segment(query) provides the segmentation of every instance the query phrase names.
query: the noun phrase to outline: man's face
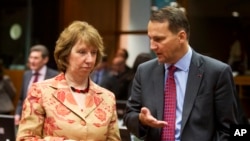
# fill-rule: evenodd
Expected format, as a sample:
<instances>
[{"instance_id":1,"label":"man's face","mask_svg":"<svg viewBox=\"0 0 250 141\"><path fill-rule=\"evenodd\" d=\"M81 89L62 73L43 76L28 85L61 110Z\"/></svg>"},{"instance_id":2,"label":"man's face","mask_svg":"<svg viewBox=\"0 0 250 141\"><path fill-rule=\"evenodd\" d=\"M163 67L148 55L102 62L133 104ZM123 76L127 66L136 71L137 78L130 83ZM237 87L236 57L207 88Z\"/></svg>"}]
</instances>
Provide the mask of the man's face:
<instances>
[{"instance_id":1,"label":"man's face","mask_svg":"<svg viewBox=\"0 0 250 141\"><path fill-rule=\"evenodd\" d=\"M124 58L119 56L120 57L116 57L113 59L112 66L111 66L113 71L119 74L120 73L124 71L125 67L125 59Z\"/></svg>"},{"instance_id":2,"label":"man's face","mask_svg":"<svg viewBox=\"0 0 250 141\"><path fill-rule=\"evenodd\" d=\"M38 51L32 51L29 56L28 61L28 65L31 70L38 71L48 62L48 57L44 58L42 56L42 52Z\"/></svg>"},{"instance_id":3,"label":"man's face","mask_svg":"<svg viewBox=\"0 0 250 141\"><path fill-rule=\"evenodd\" d=\"M178 57L178 53L181 49L179 34L178 33L176 34L171 32L168 27L169 26L168 22L164 22L162 23L158 22L154 22L150 21L148 24L148 34L150 41L150 46L151 50L153 50L157 56L159 62L162 63L175 63Z\"/></svg>"}]
</instances>

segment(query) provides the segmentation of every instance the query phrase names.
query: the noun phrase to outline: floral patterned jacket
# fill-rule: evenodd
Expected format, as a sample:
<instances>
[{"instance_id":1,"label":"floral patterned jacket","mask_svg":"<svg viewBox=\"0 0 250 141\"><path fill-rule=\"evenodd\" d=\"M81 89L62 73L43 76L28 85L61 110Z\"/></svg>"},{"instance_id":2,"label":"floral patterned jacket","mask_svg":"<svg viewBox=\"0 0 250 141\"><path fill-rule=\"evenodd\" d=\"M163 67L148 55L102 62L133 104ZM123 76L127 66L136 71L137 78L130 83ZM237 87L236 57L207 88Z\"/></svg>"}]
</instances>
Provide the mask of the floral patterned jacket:
<instances>
[{"instance_id":1,"label":"floral patterned jacket","mask_svg":"<svg viewBox=\"0 0 250 141\"><path fill-rule=\"evenodd\" d=\"M118 121L114 94L107 90L97 85L90 80L89 91L86 97L85 108L82 112L76 103L76 102L66 81L63 72L57 76L51 79L46 80L42 82L34 83L29 90L28 95L24 102L22 116L17 135L17 141L23 141L28 140L37 141L35 140L48 141L72 140L81 141L116 141L121 140L120 137L118 125Z\"/></svg>"}]
</instances>

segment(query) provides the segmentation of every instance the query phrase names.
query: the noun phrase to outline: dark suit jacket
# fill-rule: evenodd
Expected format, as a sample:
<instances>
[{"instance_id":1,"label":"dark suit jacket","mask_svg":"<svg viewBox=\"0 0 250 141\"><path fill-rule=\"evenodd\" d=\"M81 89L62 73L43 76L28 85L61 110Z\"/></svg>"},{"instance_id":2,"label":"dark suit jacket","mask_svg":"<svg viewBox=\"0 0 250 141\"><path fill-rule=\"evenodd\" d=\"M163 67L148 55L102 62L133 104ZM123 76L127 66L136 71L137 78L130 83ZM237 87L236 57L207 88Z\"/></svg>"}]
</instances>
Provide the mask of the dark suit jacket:
<instances>
[{"instance_id":1,"label":"dark suit jacket","mask_svg":"<svg viewBox=\"0 0 250 141\"><path fill-rule=\"evenodd\" d=\"M100 80L97 84L100 86L105 88L111 91L115 94L118 92L118 87L116 86L118 82L117 78L112 74L111 73L108 69L104 69L102 73L102 76L100 76L101 79ZM97 75L96 74L95 70L94 72L92 72L91 76L92 80L93 80L95 76L93 75Z\"/></svg>"},{"instance_id":2,"label":"dark suit jacket","mask_svg":"<svg viewBox=\"0 0 250 141\"><path fill-rule=\"evenodd\" d=\"M19 100L17 104L16 111L15 113L19 115L21 115L22 108L23 102L27 95L28 87L31 77L32 79L32 75L33 75L31 70L28 70L24 72L22 83L21 91L19 96ZM45 75L45 79L51 78L59 74L59 72L55 70L48 67L47 66L47 70Z\"/></svg>"},{"instance_id":3,"label":"dark suit jacket","mask_svg":"<svg viewBox=\"0 0 250 141\"><path fill-rule=\"evenodd\" d=\"M217 140L224 141L228 140L230 131L230 124L238 124L239 120L239 105L235 87L230 67L226 64L211 58L199 54L193 51L193 53L190 65L184 101L181 126L181 141L213 141ZM131 96L128 101L126 112L124 116L124 121L129 131L146 141L160 141L161 133L161 128L155 128L144 126L139 122L139 114L141 107L146 107L150 109L152 115L159 120L163 120L164 78L164 65L158 63L157 59L154 59L139 66L135 76L131 92Z\"/></svg>"}]
</instances>

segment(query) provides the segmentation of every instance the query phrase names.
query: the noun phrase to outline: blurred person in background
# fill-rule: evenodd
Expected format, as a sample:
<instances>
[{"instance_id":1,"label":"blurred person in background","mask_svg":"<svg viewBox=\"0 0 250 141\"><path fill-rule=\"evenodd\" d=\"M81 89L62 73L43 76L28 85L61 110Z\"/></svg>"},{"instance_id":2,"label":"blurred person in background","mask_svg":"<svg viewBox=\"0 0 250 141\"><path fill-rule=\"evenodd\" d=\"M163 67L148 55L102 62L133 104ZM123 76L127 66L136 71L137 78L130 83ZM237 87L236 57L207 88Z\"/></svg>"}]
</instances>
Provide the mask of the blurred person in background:
<instances>
[{"instance_id":1,"label":"blurred person in background","mask_svg":"<svg viewBox=\"0 0 250 141\"><path fill-rule=\"evenodd\" d=\"M97 65L91 74L91 78L94 82L102 87L103 87L113 92L113 93L117 93L118 92L118 88L116 86L118 80L117 79L112 73L108 65L108 60L107 56L103 56L103 57L100 63L97 64Z\"/></svg>"},{"instance_id":2,"label":"blurred person in background","mask_svg":"<svg viewBox=\"0 0 250 141\"><path fill-rule=\"evenodd\" d=\"M58 71L48 67L45 65L48 63L49 59L49 52L46 46L39 44L36 45L32 46L30 49L30 51L27 64L28 68L29 69L24 72L22 83L21 90L15 113L15 124L18 125L19 123L22 112L22 109L23 103L27 95L27 92L30 87L33 84L31 83L42 81L49 78L56 76L59 72Z\"/></svg>"},{"instance_id":3,"label":"blurred person in background","mask_svg":"<svg viewBox=\"0 0 250 141\"><path fill-rule=\"evenodd\" d=\"M228 64L231 66L232 70L232 71L236 72L241 75L244 75L246 71L248 68L248 58L246 50L242 43L241 44L240 36L238 35L239 33L235 31L236 32L233 32L234 41L230 48L229 58L228 60Z\"/></svg>"},{"instance_id":4,"label":"blurred person in background","mask_svg":"<svg viewBox=\"0 0 250 141\"><path fill-rule=\"evenodd\" d=\"M130 67L126 64L126 63L128 59L129 55L128 51L126 50L128 49L122 48L118 48L117 52L116 53L115 57L120 57L124 58L125 62L126 70L130 70L132 68Z\"/></svg>"},{"instance_id":5,"label":"blurred person in background","mask_svg":"<svg viewBox=\"0 0 250 141\"><path fill-rule=\"evenodd\" d=\"M4 73L4 65L2 60L0 58L0 114L4 114L11 115L14 110L14 105L13 101L16 95L16 90L9 76L5 74Z\"/></svg>"},{"instance_id":6,"label":"blurred person in background","mask_svg":"<svg viewBox=\"0 0 250 141\"><path fill-rule=\"evenodd\" d=\"M117 101L118 100L127 100L128 96L128 92L129 86L130 81L131 69L126 66L126 59L124 57L120 56L115 56L117 57L113 58L111 67L113 75L117 78L118 82L119 83L115 84L118 89L118 91L119 92L115 93Z\"/></svg>"},{"instance_id":7,"label":"blurred person in background","mask_svg":"<svg viewBox=\"0 0 250 141\"><path fill-rule=\"evenodd\" d=\"M143 63L152 59L152 57L150 53L139 53L136 58L133 64L132 69L130 76L129 80L130 78L130 81L128 93L129 93L128 95L128 99L131 94L131 88L134 76L139 65Z\"/></svg>"}]
</instances>

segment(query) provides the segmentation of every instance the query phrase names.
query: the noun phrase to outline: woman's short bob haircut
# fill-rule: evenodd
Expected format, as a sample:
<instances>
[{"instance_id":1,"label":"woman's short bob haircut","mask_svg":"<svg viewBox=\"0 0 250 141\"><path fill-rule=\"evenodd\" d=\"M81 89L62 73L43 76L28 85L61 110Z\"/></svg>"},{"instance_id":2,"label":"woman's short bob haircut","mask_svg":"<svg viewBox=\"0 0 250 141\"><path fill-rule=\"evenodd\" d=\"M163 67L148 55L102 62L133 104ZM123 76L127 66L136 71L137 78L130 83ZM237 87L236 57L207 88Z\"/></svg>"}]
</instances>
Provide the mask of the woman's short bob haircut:
<instances>
[{"instance_id":1,"label":"woman's short bob haircut","mask_svg":"<svg viewBox=\"0 0 250 141\"><path fill-rule=\"evenodd\" d=\"M68 27L63 30L58 39L56 42L56 45L54 53L54 58L57 64L58 70L63 72L67 72L66 71L68 65L68 61L67 59L71 51L73 46L80 40L84 41L87 45L91 46L97 49L97 56L95 66L101 61L102 56L104 56L104 47L102 38L96 29L91 25L86 22L82 21L73 21Z\"/></svg>"}]
</instances>

